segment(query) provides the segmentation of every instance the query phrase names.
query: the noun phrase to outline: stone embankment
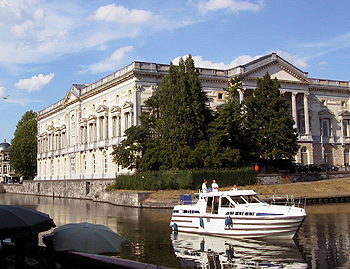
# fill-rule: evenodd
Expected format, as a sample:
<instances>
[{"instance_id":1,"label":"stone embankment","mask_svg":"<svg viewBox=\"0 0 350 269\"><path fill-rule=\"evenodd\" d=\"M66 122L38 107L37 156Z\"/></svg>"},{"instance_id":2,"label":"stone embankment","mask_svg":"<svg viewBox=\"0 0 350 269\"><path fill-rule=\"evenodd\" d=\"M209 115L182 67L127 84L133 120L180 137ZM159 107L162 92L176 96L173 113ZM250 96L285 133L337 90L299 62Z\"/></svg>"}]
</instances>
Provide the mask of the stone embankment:
<instances>
[{"instance_id":1,"label":"stone embankment","mask_svg":"<svg viewBox=\"0 0 350 269\"><path fill-rule=\"evenodd\" d=\"M95 179L93 180L44 180L24 181L23 184L8 184L0 185L0 192L3 187L7 193L35 195L62 198L86 199L98 202L104 202L116 205L136 207L159 208L172 208L178 201L179 194L193 194L194 190L178 191L160 191L156 192L144 191L106 191L107 187L113 184L115 180ZM335 202L350 202L350 173L344 173L312 174L303 174L298 177L286 174L263 176L259 177L260 185L244 187L255 190L259 194L266 196L279 195L292 195L295 197L306 197L309 204L312 203ZM230 188L221 188L221 190L227 190Z\"/></svg>"},{"instance_id":2,"label":"stone embankment","mask_svg":"<svg viewBox=\"0 0 350 269\"><path fill-rule=\"evenodd\" d=\"M24 181L23 184L4 184L3 186L7 193L22 194L34 195L61 198L86 199L98 202L105 202L117 205L137 207L142 206L142 201L146 200L151 192L143 191L145 192L106 191L107 187L113 184L116 180L93 179L95 180L44 180Z\"/></svg>"}]
</instances>

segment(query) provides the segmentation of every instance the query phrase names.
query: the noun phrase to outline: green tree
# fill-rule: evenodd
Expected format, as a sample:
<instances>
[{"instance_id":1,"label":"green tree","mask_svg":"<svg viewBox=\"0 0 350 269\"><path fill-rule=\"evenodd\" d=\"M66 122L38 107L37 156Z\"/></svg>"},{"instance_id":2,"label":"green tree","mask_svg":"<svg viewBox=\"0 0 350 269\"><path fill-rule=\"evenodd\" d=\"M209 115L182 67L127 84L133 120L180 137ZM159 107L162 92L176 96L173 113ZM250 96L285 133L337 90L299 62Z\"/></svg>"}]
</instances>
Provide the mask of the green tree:
<instances>
[{"instance_id":1,"label":"green tree","mask_svg":"<svg viewBox=\"0 0 350 269\"><path fill-rule=\"evenodd\" d=\"M31 110L25 113L17 124L16 129L14 133L14 137L11 142L11 146L9 150L10 166L15 170L17 174L25 178L32 179L36 176L37 172L37 137L36 139L37 131L37 122L36 120L37 114Z\"/></svg>"},{"instance_id":2,"label":"green tree","mask_svg":"<svg viewBox=\"0 0 350 269\"><path fill-rule=\"evenodd\" d=\"M195 68L193 59L190 55L185 61L181 59L178 66L170 64L168 74L163 77L161 86L156 93L145 102L148 111L141 119L141 126L137 128L145 128L143 134L146 139L141 142L142 153L139 157L136 167L145 170L183 169L197 167L197 163L198 159L193 157L193 152L200 142L208 139L207 129L208 125L212 118L211 110L209 106L209 100L202 88L198 73ZM115 156L115 161L122 164L124 159L135 162L135 158L132 155L135 148L132 145L140 142L132 138L127 143L120 145L119 149L120 155L115 150L112 154ZM126 162L124 167L134 168L129 162ZM120 158L123 154L125 158Z\"/></svg>"},{"instance_id":3,"label":"green tree","mask_svg":"<svg viewBox=\"0 0 350 269\"><path fill-rule=\"evenodd\" d=\"M198 73L196 72L193 59L190 55L186 60L180 59L179 66L171 64L169 68L169 73L163 78L160 90L156 93L159 104L160 117L157 123L157 133L161 136L165 143L174 143L180 147L185 145L193 149L199 141L207 138L206 130L207 126L211 119L211 111L209 107L209 100L202 88Z\"/></svg>"},{"instance_id":4,"label":"green tree","mask_svg":"<svg viewBox=\"0 0 350 269\"><path fill-rule=\"evenodd\" d=\"M250 140L247 149L251 157L251 160L257 162L268 165L274 165L280 160L292 160L298 150L297 137L296 131L293 126L294 121L288 112L288 108L284 100L281 96L279 90L280 84L277 78L271 79L268 73L263 77L257 79L257 86L252 97L248 98L245 107L245 118L243 127L246 132L246 138Z\"/></svg>"},{"instance_id":5,"label":"green tree","mask_svg":"<svg viewBox=\"0 0 350 269\"><path fill-rule=\"evenodd\" d=\"M241 128L242 114L242 108L238 101L234 100L234 95L236 94L238 89L242 89L242 84L240 76L230 79L230 86L223 90L226 90L228 94L228 98L226 102L218 111L215 116L215 118L210 125L209 134L210 132L210 141L209 145L210 153L210 160L206 162L208 166L214 168L227 167L232 167L237 166L240 159L240 146L242 143L242 132Z\"/></svg>"}]
</instances>

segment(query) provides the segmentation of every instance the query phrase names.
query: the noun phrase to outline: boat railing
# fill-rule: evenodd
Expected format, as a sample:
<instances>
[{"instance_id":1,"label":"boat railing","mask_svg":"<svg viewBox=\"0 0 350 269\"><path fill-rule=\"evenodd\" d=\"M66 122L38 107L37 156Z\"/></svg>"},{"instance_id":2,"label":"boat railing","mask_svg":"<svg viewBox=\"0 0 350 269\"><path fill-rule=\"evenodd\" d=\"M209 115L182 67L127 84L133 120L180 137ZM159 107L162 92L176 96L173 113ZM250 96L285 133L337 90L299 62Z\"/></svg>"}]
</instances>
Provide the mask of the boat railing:
<instances>
[{"instance_id":1,"label":"boat railing","mask_svg":"<svg viewBox=\"0 0 350 269\"><path fill-rule=\"evenodd\" d=\"M298 207L305 208L306 204L306 197L294 197L294 195L273 195L272 198L268 198L262 199L266 202L270 204L277 205L293 206Z\"/></svg>"}]
</instances>

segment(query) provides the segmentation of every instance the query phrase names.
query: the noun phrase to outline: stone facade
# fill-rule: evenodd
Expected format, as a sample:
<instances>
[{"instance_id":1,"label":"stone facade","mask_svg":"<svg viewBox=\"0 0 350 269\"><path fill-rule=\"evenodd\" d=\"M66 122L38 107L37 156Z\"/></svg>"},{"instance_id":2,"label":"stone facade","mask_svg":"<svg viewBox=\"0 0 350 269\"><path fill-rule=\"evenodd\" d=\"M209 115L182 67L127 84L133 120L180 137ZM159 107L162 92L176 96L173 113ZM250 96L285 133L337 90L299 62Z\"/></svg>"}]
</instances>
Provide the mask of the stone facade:
<instances>
[{"instance_id":1,"label":"stone facade","mask_svg":"<svg viewBox=\"0 0 350 269\"><path fill-rule=\"evenodd\" d=\"M124 139L123 134L128 127L139 124L139 117L144 110L143 102L152 95L160 85L162 77L168 72L169 65L141 62L133 63L91 84L78 85L74 84L63 99L38 112L38 174L37 179L43 180L82 179L112 179L121 174L125 174L130 172L115 164L110 155L114 146ZM256 85L256 78L261 78L268 72L272 78L277 78L281 84L280 90L290 108L290 113L295 121L295 128L298 130L300 149L295 158L296 162L306 164L321 164L326 162L338 166L347 166L349 162L350 134L349 81L339 81L309 78L307 73L294 66L276 54L272 53L244 65L225 70L198 68L203 89L212 100L211 106L215 109L226 102L226 92L222 89L228 87L230 78L239 75L243 77L243 89L237 96L237 100L242 102L247 96L251 96Z\"/></svg>"},{"instance_id":2,"label":"stone facade","mask_svg":"<svg viewBox=\"0 0 350 269\"><path fill-rule=\"evenodd\" d=\"M9 153L9 149L11 145L4 140L1 144L0 142L0 183L13 182L11 181L17 179L15 176L15 172L12 168L10 164Z\"/></svg>"}]
</instances>

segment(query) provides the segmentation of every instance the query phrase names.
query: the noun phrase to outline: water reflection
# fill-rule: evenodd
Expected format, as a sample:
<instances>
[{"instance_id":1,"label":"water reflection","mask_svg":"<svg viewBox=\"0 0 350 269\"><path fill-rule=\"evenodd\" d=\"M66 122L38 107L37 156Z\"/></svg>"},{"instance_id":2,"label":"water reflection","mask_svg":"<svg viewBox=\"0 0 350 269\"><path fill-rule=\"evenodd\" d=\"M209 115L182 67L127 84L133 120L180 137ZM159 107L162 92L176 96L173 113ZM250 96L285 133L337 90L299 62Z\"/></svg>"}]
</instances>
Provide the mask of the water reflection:
<instances>
[{"instance_id":1,"label":"water reflection","mask_svg":"<svg viewBox=\"0 0 350 269\"><path fill-rule=\"evenodd\" d=\"M28 195L8 194L0 194L0 203L24 206L49 214L58 227L59 226L69 223L87 222L105 225L128 240L128 243L123 248L119 256L122 258L173 268L179 268L180 265L174 254L170 238L170 233L169 222L171 215L171 210L153 209L142 209L126 207L120 207L104 203L96 203L87 200L69 199L63 199ZM51 233L49 231L44 233Z\"/></svg>"},{"instance_id":2,"label":"water reflection","mask_svg":"<svg viewBox=\"0 0 350 269\"><path fill-rule=\"evenodd\" d=\"M350 214L350 205L346 203L344 204L331 204L313 205L306 208L308 215L299 231L296 241L303 255L310 265L310 268L350 268Z\"/></svg>"},{"instance_id":3,"label":"water reflection","mask_svg":"<svg viewBox=\"0 0 350 269\"><path fill-rule=\"evenodd\" d=\"M235 239L212 236L197 235L182 233L174 233L172 236L172 241L174 248L175 255L180 259L183 268L287 268L308 268L308 264L304 260L294 242L290 240L269 241L250 239Z\"/></svg>"},{"instance_id":4,"label":"water reflection","mask_svg":"<svg viewBox=\"0 0 350 269\"><path fill-rule=\"evenodd\" d=\"M171 209L143 209L113 206L105 203L96 203L86 200L64 199L13 194L0 194L0 203L24 206L44 212L50 215L58 226L69 223L88 222L105 225L122 236L128 239L129 243L123 248L120 257L127 259L173 268L181 268L181 259L177 257L181 251L199 251L200 256L206 256L207 262L212 265L204 268L219 268L215 262L220 261L223 268L265 268L269 265L274 264L276 268L305 268L306 262L310 268L350 268L350 204L335 204L307 206L306 210L308 214L296 238L296 244L292 241L271 241L220 239L218 244L212 237L202 239L198 236L191 236L171 238L171 231L169 227L169 221L171 217ZM199 268L203 261L195 262L192 255L190 260ZM301 267L294 267L299 263Z\"/></svg>"}]
</instances>

